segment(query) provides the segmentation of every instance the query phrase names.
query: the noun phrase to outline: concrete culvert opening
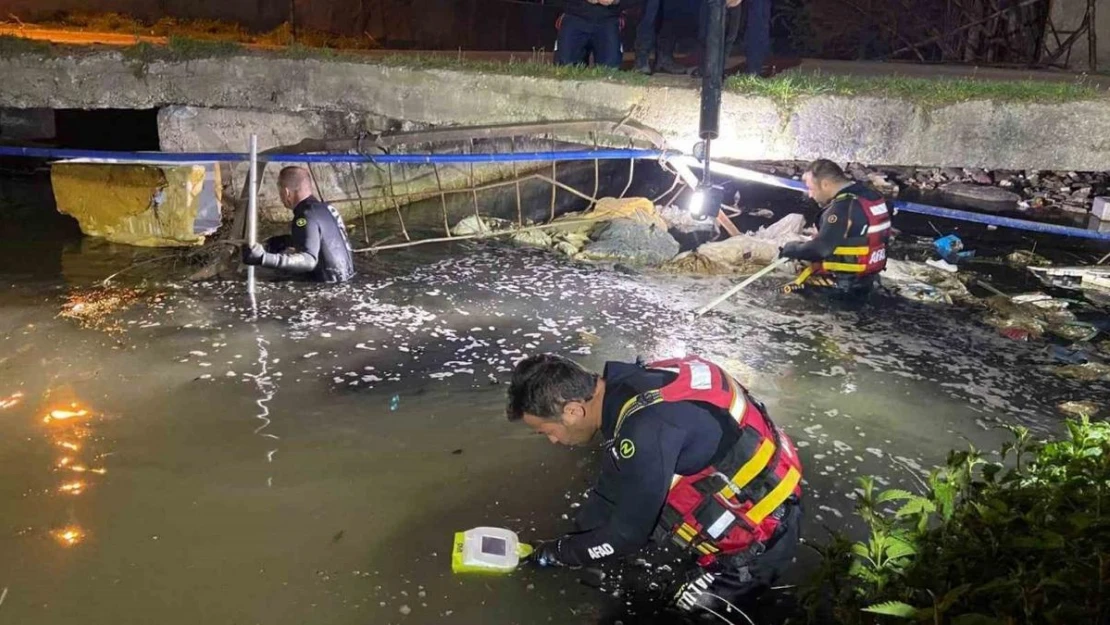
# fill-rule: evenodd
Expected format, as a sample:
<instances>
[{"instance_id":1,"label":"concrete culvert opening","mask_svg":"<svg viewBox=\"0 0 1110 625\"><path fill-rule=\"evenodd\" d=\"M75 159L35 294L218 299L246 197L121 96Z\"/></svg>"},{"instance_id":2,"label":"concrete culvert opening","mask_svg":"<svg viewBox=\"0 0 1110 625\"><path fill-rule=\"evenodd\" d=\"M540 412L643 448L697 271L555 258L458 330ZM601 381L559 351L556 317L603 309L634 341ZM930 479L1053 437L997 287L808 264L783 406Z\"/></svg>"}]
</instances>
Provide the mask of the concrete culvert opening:
<instances>
[{"instance_id":1,"label":"concrete culvert opening","mask_svg":"<svg viewBox=\"0 0 1110 625\"><path fill-rule=\"evenodd\" d=\"M5 227L0 230L0 262L11 276L58 276L68 264L70 276L76 268L73 261L84 251L101 250L112 256L130 258L136 251L123 246L113 246L100 239L83 237L77 219L59 212L51 179L53 161L33 158L0 157L0 201L4 208ZM0 141L7 145L36 148L125 151L158 151L157 110L105 109L26 109L0 108ZM89 278L104 269L89 266Z\"/></svg>"}]
</instances>

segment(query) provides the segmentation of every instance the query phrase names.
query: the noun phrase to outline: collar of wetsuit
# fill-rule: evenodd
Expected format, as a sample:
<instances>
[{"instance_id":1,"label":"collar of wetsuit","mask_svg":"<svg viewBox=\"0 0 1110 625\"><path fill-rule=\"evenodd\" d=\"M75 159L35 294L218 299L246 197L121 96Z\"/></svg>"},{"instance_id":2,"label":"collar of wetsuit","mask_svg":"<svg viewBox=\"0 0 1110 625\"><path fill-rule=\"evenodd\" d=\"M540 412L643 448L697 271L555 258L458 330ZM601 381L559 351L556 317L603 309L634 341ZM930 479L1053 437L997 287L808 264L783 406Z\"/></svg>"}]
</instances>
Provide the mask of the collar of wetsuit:
<instances>
[{"instance_id":1,"label":"collar of wetsuit","mask_svg":"<svg viewBox=\"0 0 1110 625\"><path fill-rule=\"evenodd\" d=\"M619 412L624 402L636 392L626 387L629 378L644 371L642 367L635 364L614 361L605 363L602 376L606 383L606 389L602 407L602 433L606 441L613 437Z\"/></svg>"},{"instance_id":2,"label":"collar of wetsuit","mask_svg":"<svg viewBox=\"0 0 1110 625\"><path fill-rule=\"evenodd\" d=\"M295 206L293 210L295 211L301 211L306 210L313 205L320 202L314 195L310 195Z\"/></svg>"}]
</instances>

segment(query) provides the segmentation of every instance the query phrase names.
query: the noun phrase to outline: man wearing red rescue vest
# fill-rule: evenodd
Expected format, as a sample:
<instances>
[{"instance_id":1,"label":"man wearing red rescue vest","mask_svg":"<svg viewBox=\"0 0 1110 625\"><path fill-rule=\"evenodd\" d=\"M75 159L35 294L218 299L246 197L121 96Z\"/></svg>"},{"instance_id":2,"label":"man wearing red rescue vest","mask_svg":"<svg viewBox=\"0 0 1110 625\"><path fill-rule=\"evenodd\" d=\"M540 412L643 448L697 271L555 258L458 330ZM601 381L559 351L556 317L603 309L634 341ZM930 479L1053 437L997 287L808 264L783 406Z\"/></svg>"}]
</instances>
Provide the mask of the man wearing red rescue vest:
<instances>
[{"instance_id":1,"label":"man wearing red rescue vest","mask_svg":"<svg viewBox=\"0 0 1110 625\"><path fill-rule=\"evenodd\" d=\"M688 553L693 572L674 596L677 607L686 611L724 614L740 620L735 610L769 588L795 555L801 519L801 465L792 441L772 423L761 404L719 366L694 356L647 365L609 362L600 376L563 357L547 354L526 359L516 366L509 391L508 418L522 421L555 444L586 445L600 432L605 450L600 478L576 517L577 532L538 545L533 561L540 566L580 566L637 552L651 540L672 541Z\"/></svg>"},{"instance_id":2,"label":"man wearing red rescue vest","mask_svg":"<svg viewBox=\"0 0 1110 625\"><path fill-rule=\"evenodd\" d=\"M836 163L822 159L813 162L803 175L810 197L825 208L819 218L819 232L815 238L805 243L792 242L782 248L781 257L811 262L787 290L792 290L812 286L825 286L851 293L861 293L871 289L879 273L886 268L887 246L891 225L889 208L884 198L877 192L861 183L853 183Z\"/></svg>"}]
</instances>

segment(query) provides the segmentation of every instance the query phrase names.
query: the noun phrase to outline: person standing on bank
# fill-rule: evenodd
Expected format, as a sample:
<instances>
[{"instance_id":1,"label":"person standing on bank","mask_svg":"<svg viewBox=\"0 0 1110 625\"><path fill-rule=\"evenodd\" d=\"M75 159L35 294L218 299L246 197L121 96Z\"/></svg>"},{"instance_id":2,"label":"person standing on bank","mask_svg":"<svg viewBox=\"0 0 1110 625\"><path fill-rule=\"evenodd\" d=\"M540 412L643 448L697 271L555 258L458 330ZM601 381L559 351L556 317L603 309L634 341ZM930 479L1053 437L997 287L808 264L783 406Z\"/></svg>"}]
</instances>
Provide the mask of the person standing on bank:
<instances>
[{"instance_id":1,"label":"person standing on bank","mask_svg":"<svg viewBox=\"0 0 1110 625\"><path fill-rule=\"evenodd\" d=\"M684 612L739 616L731 608L742 608L771 586L792 561L798 544L802 517L801 494L802 465L792 442L769 418L764 407L719 366L695 356L650 364L609 362L600 376L565 358L548 354L525 359L516 366L509 388L507 414L510 421L521 421L553 443L571 446L588 444L599 431L604 439L601 475L575 519L578 532L537 544L531 561L540 566L581 566L637 552L651 540L672 541L689 556L671 606Z\"/></svg>"},{"instance_id":2,"label":"person standing on bank","mask_svg":"<svg viewBox=\"0 0 1110 625\"><path fill-rule=\"evenodd\" d=\"M725 47L725 62L726 68L739 34L742 18L744 19L744 48L746 60L745 73L760 77L771 47L770 31L771 13L771 0L725 0L726 8ZM699 30L699 40L704 46L708 15L706 10L708 3L703 1ZM741 14L746 11L746 16Z\"/></svg>"},{"instance_id":3,"label":"person standing on bank","mask_svg":"<svg viewBox=\"0 0 1110 625\"><path fill-rule=\"evenodd\" d=\"M586 65L592 51L595 66L619 69L623 59L621 43L621 9L619 5L620 0L566 0L564 13L559 19L557 25L558 33L554 55L555 65Z\"/></svg>"},{"instance_id":4,"label":"person standing on bank","mask_svg":"<svg viewBox=\"0 0 1110 625\"><path fill-rule=\"evenodd\" d=\"M259 243L242 246L242 259L245 264L272 268L295 274L309 274L312 280L327 283L344 283L355 275L352 252L341 216L333 207L314 197L310 173L303 167L291 166L281 170L278 178L279 196L284 206L294 212L291 234L273 237L267 240L265 246Z\"/></svg>"}]
</instances>

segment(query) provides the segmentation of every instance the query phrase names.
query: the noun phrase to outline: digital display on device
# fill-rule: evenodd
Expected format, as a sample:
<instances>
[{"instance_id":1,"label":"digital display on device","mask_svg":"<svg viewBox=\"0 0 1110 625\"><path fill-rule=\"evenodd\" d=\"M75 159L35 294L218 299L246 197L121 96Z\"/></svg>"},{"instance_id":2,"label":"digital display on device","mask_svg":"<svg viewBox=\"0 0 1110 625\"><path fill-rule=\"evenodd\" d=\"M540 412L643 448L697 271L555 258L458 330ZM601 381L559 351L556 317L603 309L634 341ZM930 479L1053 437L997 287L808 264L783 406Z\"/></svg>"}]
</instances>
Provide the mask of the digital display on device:
<instances>
[{"instance_id":1,"label":"digital display on device","mask_svg":"<svg viewBox=\"0 0 1110 625\"><path fill-rule=\"evenodd\" d=\"M507 542L505 539L491 536L482 536L481 551L486 554L501 556L507 555Z\"/></svg>"}]
</instances>

